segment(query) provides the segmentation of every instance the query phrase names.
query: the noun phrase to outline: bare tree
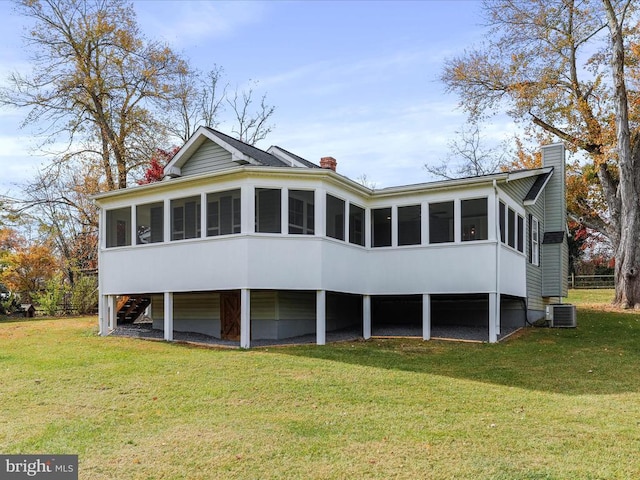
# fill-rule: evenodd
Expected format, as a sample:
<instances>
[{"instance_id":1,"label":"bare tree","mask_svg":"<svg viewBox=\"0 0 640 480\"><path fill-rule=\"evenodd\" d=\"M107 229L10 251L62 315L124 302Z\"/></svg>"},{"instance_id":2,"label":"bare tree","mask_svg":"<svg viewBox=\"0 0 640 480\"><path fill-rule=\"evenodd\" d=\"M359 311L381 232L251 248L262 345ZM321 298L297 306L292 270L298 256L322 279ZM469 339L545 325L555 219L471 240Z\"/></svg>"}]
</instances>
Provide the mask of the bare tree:
<instances>
[{"instance_id":1,"label":"bare tree","mask_svg":"<svg viewBox=\"0 0 640 480\"><path fill-rule=\"evenodd\" d=\"M448 179L485 175L497 172L506 163L507 150L504 141L499 147L487 147L484 141L477 123L473 123L456 132L458 137L448 142L449 152L445 160L439 165L424 164L424 168L433 176Z\"/></svg>"},{"instance_id":2,"label":"bare tree","mask_svg":"<svg viewBox=\"0 0 640 480\"><path fill-rule=\"evenodd\" d=\"M254 90L252 87L239 93L237 87L232 97L227 98L227 104L231 107L235 120L232 131L240 141L253 145L265 138L273 130L273 126L268 123L275 110L275 106L271 106L266 103L266 93L260 99L260 103L256 109L252 110ZM254 86L258 83L254 81Z\"/></svg>"}]
</instances>

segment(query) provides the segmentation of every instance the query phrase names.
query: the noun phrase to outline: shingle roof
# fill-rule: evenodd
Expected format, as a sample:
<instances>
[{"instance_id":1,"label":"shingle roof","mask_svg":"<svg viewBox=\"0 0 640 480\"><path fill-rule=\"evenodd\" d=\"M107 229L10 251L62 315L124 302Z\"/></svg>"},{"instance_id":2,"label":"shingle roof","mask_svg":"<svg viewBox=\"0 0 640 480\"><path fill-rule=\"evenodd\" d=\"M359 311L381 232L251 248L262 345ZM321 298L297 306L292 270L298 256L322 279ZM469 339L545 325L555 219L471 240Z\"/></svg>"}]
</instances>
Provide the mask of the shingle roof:
<instances>
[{"instance_id":1,"label":"shingle roof","mask_svg":"<svg viewBox=\"0 0 640 480\"><path fill-rule=\"evenodd\" d=\"M320 166L297 155L279 146L276 146L278 149L284 152L294 158L301 163L310 168L321 168Z\"/></svg>"},{"instance_id":2,"label":"shingle roof","mask_svg":"<svg viewBox=\"0 0 640 480\"><path fill-rule=\"evenodd\" d=\"M211 133L246 155L254 159L265 166L280 167L285 167L290 166L276 157L262 150L231 137L209 127L204 127Z\"/></svg>"}]
</instances>

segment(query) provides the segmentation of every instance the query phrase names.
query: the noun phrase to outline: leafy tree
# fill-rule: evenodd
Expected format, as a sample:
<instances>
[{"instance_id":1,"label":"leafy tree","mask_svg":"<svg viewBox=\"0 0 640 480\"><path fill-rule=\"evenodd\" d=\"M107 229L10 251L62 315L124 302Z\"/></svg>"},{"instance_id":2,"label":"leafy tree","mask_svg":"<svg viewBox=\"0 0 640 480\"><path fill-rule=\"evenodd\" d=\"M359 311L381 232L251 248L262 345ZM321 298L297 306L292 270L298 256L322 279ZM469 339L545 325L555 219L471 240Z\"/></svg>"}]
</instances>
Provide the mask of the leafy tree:
<instances>
[{"instance_id":1,"label":"leafy tree","mask_svg":"<svg viewBox=\"0 0 640 480\"><path fill-rule=\"evenodd\" d=\"M640 196L640 104L637 90L640 72L637 12L632 0L531 0L523 3L510 0L486 0L484 8L491 30L486 44L448 61L441 76L449 90L457 93L471 118L477 121L489 113L504 109L514 120L525 123L532 133L543 131L560 138L573 150L585 155L586 163L582 168L582 187L586 195L568 202L574 217L579 217L586 226L604 233L615 249L616 303L624 307L640 306L640 206L637 201Z\"/></svg>"},{"instance_id":2,"label":"leafy tree","mask_svg":"<svg viewBox=\"0 0 640 480\"><path fill-rule=\"evenodd\" d=\"M171 160L179 150L181 147L174 147L170 150L166 150L158 148L152 157L142 179L136 182L141 185L161 181L164 175L163 169Z\"/></svg>"},{"instance_id":3,"label":"leafy tree","mask_svg":"<svg viewBox=\"0 0 640 480\"><path fill-rule=\"evenodd\" d=\"M93 313L96 311L98 303L98 281L97 276L91 275L83 275L78 278L71 290L71 303L78 314L84 314Z\"/></svg>"},{"instance_id":4,"label":"leafy tree","mask_svg":"<svg viewBox=\"0 0 640 480\"><path fill-rule=\"evenodd\" d=\"M47 280L42 291L34 292L32 295L33 301L44 311L45 315L54 316L60 312L60 306L64 300L65 290L64 282L61 275L57 275Z\"/></svg>"},{"instance_id":5,"label":"leafy tree","mask_svg":"<svg viewBox=\"0 0 640 480\"><path fill-rule=\"evenodd\" d=\"M59 268L55 257L49 245L45 244L34 244L21 247L15 251L8 254L5 258L6 266L0 275L0 281L8 287L14 292L20 293L22 299L27 301L35 294L45 289L47 284L55 275Z\"/></svg>"},{"instance_id":6,"label":"leafy tree","mask_svg":"<svg viewBox=\"0 0 640 480\"><path fill-rule=\"evenodd\" d=\"M164 131L158 108L176 96L179 76L188 72L188 65L164 44L145 40L139 30L132 4L122 0L17 0L18 10L34 23L26 38L31 49L33 70L30 75L11 74L9 87L0 90L0 103L30 110L23 124L39 126L48 143L64 138L69 146L59 160L68 161L79 156L94 158L100 167L108 190L126 187L131 174L144 164L161 140Z\"/></svg>"}]
</instances>

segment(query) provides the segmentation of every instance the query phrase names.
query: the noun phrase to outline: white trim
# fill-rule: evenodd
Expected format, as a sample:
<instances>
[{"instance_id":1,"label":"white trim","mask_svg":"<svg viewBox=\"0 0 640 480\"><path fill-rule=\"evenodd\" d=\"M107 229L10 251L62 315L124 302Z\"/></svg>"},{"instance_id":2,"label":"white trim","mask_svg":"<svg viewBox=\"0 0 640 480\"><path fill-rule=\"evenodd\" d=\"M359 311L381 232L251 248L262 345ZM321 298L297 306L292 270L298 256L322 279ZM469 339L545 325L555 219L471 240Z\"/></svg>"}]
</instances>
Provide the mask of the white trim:
<instances>
[{"instance_id":1,"label":"white trim","mask_svg":"<svg viewBox=\"0 0 640 480\"><path fill-rule=\"evenodd\" d=\"M366 341L371 338L371 295L362 295L363 307L363 337Z\"/></svg>"},{"instance_id":2,"label":"white trim","mask_svg":"<svg viewBox=\"0 0 640 480\"><path fill-rule=\"evenodd\" d=\"M250 297L251 289L243 288L240 292L241 307L240 322L240 347L246 349L250 348L251 329L250 306L251 301Z\"/></svg>"},{"instance_id":3,"label":"white trim","mask_svg":"<svg viewBox=\"0 0 640 480\"><path fill-rule=\"evenodd\" d=\"M316 341L317 345L326 345L326 290L317 290L316 293Z\"/></svg>"},{"instance_id":4,"label":"white trim","mask_svg":"<svg viewBox=\"0 0 640 480\"><path fill-rule=\"evenodd\" d=\"M430 302L431 298L431 294L422 294L422 322L423 336L423 340L430 340L431 336L431 304Z\"/></svg>"},{"instance_id":5,"label":"white trim","mask_svg":"<svg viewBox=\"0 0 640 480\"><path fill-rule=\"evenodd\" d=\"M164 318L164 339L167 341L172 341L173 339L173 292L164 292L164 313L163 311Z\"/></svg>"}]
</instances>

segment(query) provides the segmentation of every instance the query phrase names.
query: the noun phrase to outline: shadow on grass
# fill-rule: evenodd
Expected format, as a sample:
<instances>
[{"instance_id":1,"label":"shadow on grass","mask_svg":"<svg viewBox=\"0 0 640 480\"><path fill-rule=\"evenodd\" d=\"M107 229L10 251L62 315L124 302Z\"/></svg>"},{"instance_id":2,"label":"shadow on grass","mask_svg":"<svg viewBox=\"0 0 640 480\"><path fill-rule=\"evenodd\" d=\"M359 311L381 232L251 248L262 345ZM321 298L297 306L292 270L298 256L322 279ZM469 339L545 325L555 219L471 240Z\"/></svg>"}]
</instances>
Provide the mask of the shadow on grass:
<instances>
[{"instance_id":1,"label":"shadow on grass","mask_svg":"<svg viewBox=\"0 0 640 480\"><path fill-rule=\"evenodd\" d=\"M370 367L442 376L533 390L572 395L593 394L601 395L640 392L640 313L610 312L583 308L578 310L578 328L570 329L532 328L513 338L499 344L476 344L447 342L434 340L425 342L419 339L376 339L323 346L302 346L277 349L280 353L328 360Z\"/></svg>"}]
</instances>

